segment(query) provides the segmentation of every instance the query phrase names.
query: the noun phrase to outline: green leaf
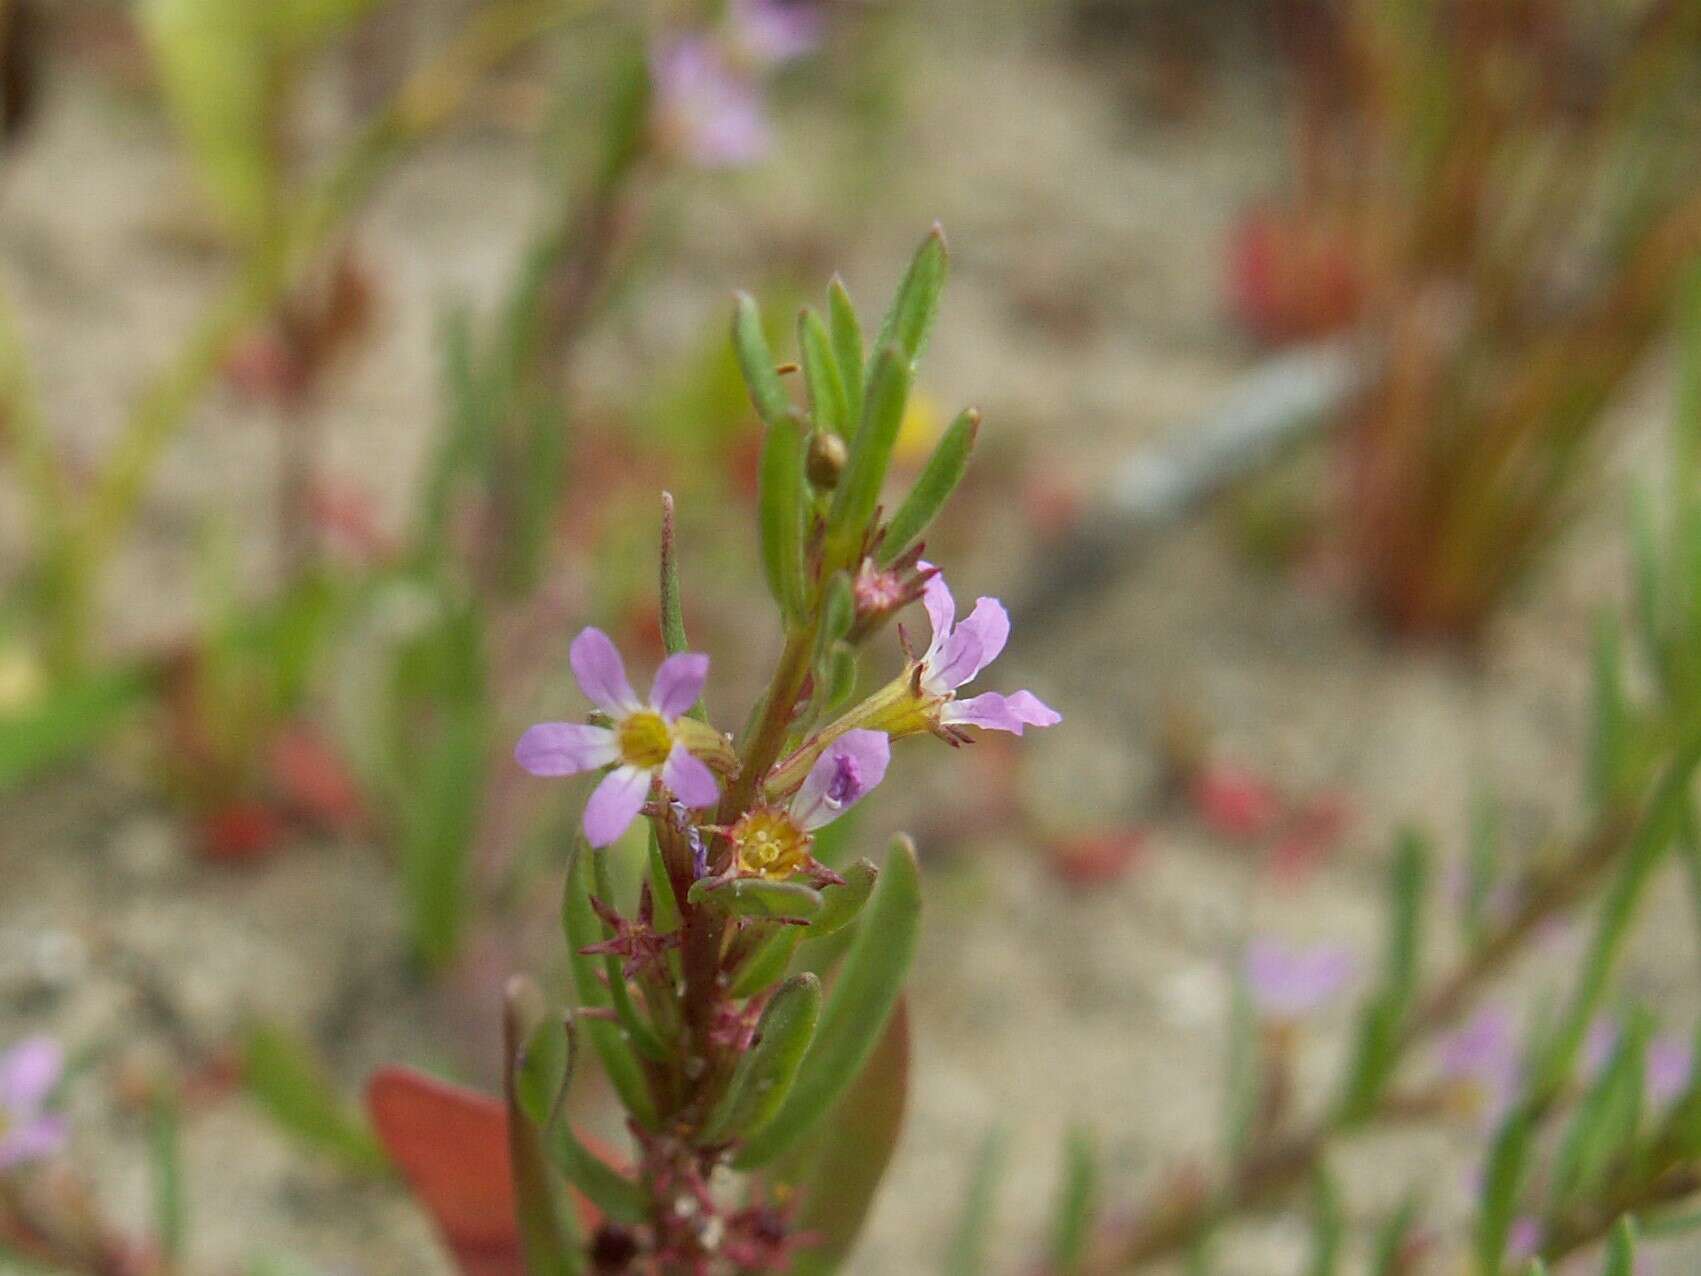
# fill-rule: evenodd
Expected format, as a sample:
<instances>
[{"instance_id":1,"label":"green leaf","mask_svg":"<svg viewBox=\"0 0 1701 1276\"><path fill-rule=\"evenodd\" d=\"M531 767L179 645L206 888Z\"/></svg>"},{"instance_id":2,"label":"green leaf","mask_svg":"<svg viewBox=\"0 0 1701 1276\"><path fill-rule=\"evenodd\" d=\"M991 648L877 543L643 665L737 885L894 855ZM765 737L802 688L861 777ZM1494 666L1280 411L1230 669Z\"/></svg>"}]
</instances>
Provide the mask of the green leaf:
<instances>
[{"instance_id":1,"label":"green leaf","mask_svg":"<svg viewBox=\"0 0 1701 1276\"><path fill-rule=\"evenodd\" d=\"M611 1002L619 1022L636 1050L646 1058L659 1062L668 1057L668 1052L654 1029L633 1003L620 958L606 953L603 957L606 984ZM607 870L607 856L592 854L593 876L597 897L609 906L613 906L614 894Z\"/></svg>"},{"instance_id":2,"label":"green leaf","mask_svg":"<svg viewBox=\"0 0 1701 1276\"><path fill-rule=\"evenodd\" d=\"M753 877L739 877L726 880L703 878L694 883L688 893L688 901L694 905L706 905L729 915L763 920L782 919L808 920L821 911L823 902L820 892L800 882L771 880Z\"/></svg>"},{"instance_id":3,"label":"green leaf","mask_svg":"<svg viewBox=\"0 0 1701 1276\"><path fill-rule=\"evenodd\" d=\"M1340 1266L1340 1254L1344 1240L1345 1224L1339 1190L1326 1166L1320 1163L1313 1177L1312 1210L1312 1255L1308 1270L1311 1276L1336 1276Z\"/></svg>"},{"instance_id":4,"label":"green leaf","mask_svg":"<svg viewBox=\"0 0 1701 1276\"><path fill-rule=\"evenodd\" d=\"M1261 1079L1258 1016L1242 963L1237 961L1231 987L1231 993L1224 1120L1224 1152L1227 1163L1237 1163L1249 1145L1260 1102Z\"/></svg>"},{"instance_id":5,"label":"green leaf","mask_svg":"<svg viewBox=\"0 0 1701 1276\"><path fill-rule=\"evenodd\" d=\"M149 1145L153 1198L154 1240L167 1263L174 1265L182 1258L187 1233L187 1205L183 1182L181 1139L181 1121L178 1097L163 1085L154 1097L151 1115Z\"/></svg>"},{"instance_id":6,"label":"green leaf","mask_svg":"<svg viewBox=\"0 0 1701 1276\"><path fill-rule=\"evenodd\" d=\"M1429 850L1422 834L1408 828L1399 834L1389 885L1391 918L1390 935L1383 976L1385 990L1390 1002L1398 1008L1402 1016L1411 1003L1417 980L1422 931L1422 911L1428 879Z\"/></svg>"},{"instance_id":7,"label":"green leaf","mask_svg":"<svg viewBox=\"0 0 1701 1276\"><path fill-rule=\"evenodd\" d=\"M516 1054L514 1066L514 1094L519 1108L538 1129L546 1129L557 1113L570 1081L573 1063L571 1038L565 1020L557 1014L542 1014Z\"/></svg>"},{"instance_id":8,"label":"green leaf","mask_svg":"<svg viewBox=\"0 0 1701 1276\"><path fill-rule=\"evenodd\" d=\"M791 1089L816 1030L821 1006L821 985L818 977L807 973L794 976L776 990L763 1011L752 1046L741 1057L723 1095L704 1124L700 1141L710 1145L756 1132L777 1113Z\"/></svg>"},{"instance_id":9,"label":"green leaf","mask_svg":"<svg viewBox=\"0 0 1701 1276\"><path fill-rule=\"evenodd\" d=\"M817 663L831 654L835 644L849 632L855 620L856 609L853 584L847 571L838 571L831 576L824 588L820 610L820 625L817 635Z\"/></svg>"},{"instance_id":10,"label":"green leaf","mask_svg":"<svg viewBox=\"0 0 1701 1276\"><path fill-rule=\"evenodd\" d=\"M1527 1108L1517 1108L1505 1119L1492 1146L1484 1176L1476 1229L1475 1246L1479 1276L1499 1276L1510 1230L1516 1214L1532 1133L1532 1120Z\"/></svg>"},{"instance_id":11,"label":"green leaf","mask_svg":"<svg viewBox=\"0 0 1701 1276\"><path fill-rule=\"evenodd\" d=\"M788 409L788 416L769 427L758 466L758 514L761 556L769 589L785 617L794 624L803 618L808 590L804 559L805 524L807 507L805 470L807 446L802 424Z\"/></svg>"},{"instance_id":12,"label":"green leaf","mask_svg":"<svg viewBox=\"0 0 1701 1276\"><path fill-rule=\"evenodd\" d=\"M1634 1276L1637 1234L1634 1219L1628 1214L1619 1219L1610 1236L1607 1248L1607 1257L1602 1276Z\"/></svg>"},{"instance_id":13,"label":"green leaf","mask_svg":"<svg viewBox=\"0 0 1701 1276\"><path fill-rule=\"evenodd\" d=\"M15 713L0 713L0 793L10 790L48 768L60 764L93 747L148 698L156 684L152 674L137 666L104 670L53 687L42 700Z\"/></svg>"},{"instance_id":14,"label":"green leaf","mask_svg":"<svg viewBox=\"0 0 1701 1276\"><path fill-rule=\"evenodd\" d=\"M846 394L845 432L848 438L856 432L862 419L863 391L865 373L863 339L859 321L843 281L836 275L829 284L828 293L829 328L832 347Z\"/></svg>"},{"instance_id":15,"label":"green leaf","mask_svg":"<svg viewBox=\"0 0 1701 1276\"><path fill-rule=\"evenodd\" d=\"M504 1020L505 1067L504 1074L510 1163L514 1182L515 1210L527 1272L532 1276L576 1276L584 1270L580 1243L565 1193L560 1191L546 1159L539 1127L529 1119L518 1101L522 1043L532 1039L544 1015L541 996L530 980L517 976L508 984Z\"/></svg>"},{"instance_id":16,"label":"green leaf","mask_svg":"<svg viewBox=\"0 0 1701 1276\"><path fill-rule=\"evenodd\" d=\"M648 1219L650 1204L647 1194L640 1185L616 1171L583 1145L574 1132L563 1102L557 1102L543 1131L545 1151L560 1173L599 1209L613 1220L635 1226ZM569 1019L562 1026L566 1037L569 1075L576 1052L576 1025Z\"/></svg>"},{"instance_id":17,"label":"green leaf","mask_svg":"<svg viewBox=\"0 0 1701 1276\"><path fill-rule=\"evenodd\" d=\"M729 990L734 997L744 998L756 995L783 977L807 930L795 925L772 923L755 923L764 926L768 933L755 946L737 969Z\"/></svg>"},{"instance_id":18,"label":"green leaf","mask_svg":"<svg viewBox=\"0 0 1701 1276\"><path fill-rule=\"evenodd\" d=\"M1050 1246L1051 1263L1058 1276L1072 1276L1081 1270L1099 1203L1099 1171L1097 1154L1090 1133L1082 1128L1070 1131L1065 1141L1063 1175L1053 1213Z\"/></svg>"},{"instance_id":19,"label":"green leaf","mask_svg":"<svg viewBox=\"0 0 1701 1276\"><path fill-rule=\"evenodd\" d=\"M824 938L837 932L860 916L877 883L879 871L871 861L865 858L851 865L841 874L845 880L844 885L830 885L821 891L823 905L819 914L812 919L808 932L810 938Z\"/></svg>"},{"instance_id":20,"label":"green leaf","mask_svg":"<svg viewBox=\"0 0 1701 1276\"><path fill-rule=\"evenodd\" d=\"M1370 1276L1401 1276L1405 1272L1412 1232L1418 1216L1418 1205L1415 1198L1409 1196L1379 1230L1374 1245Z\"/></svg>"},{"instance_id":21,"label":"green leaf","mask_svg":"<svg viewBox=\"0 0 1701 1276\"><path fill-rule=\"evenodd\" d=\"M274 1025L258 1023L248 1029L243 1045L243 1081L248 1091L281 1128L341 1161L345 1166L368 1173L382 1171L389 1162L365 1122L350 1105L345 1104L322 1065L304 1041Z\"/></svg>"},{"instance_id":22,"label":"green leaf","mask_svg":"<svg viewBox=\"0 0 1701 1276\"><path fill-rule=\"evenodd\" d=\"M883 565L891 563L918 541L955 491L964 475L978 435L981 416L973 408L959 415L947 429L912 488L887 524L879 548L879 560Z\"/></svg>"},{"instance_id":23,"label":"green leaf","mask_svg":"<svg viewBox=\"0 0 1701 1276\"><path fill-rule=\"evenodd\" d=\"M1593 671L1592 720L1589 748L1589 797L1595 809L1603 813L1617 809L1627 780L1629 713L1624 690L1623 664L1619 628L1613 617L1604 611L1596 617Z\"/></svg>"},{"instance_id":24,"label":"green leaf","mask_svg":"<svg viewBox=\"0 0 1701 1276\"><path fill-rule=\"evenodd\" d=\"M892 304L883 321L874 345L877 350L894 343L900 348L908 365L912 366L923 350L938 310L940 296L948 270L948 253L942 227L935 223L910 263Z\"/></svg>"},{"instance_id":25,"label":"green leaf","mask_svg":"<svg viewBox=\"0 0 1701 1276\"><path fill-rule=\"evenodd\" d=\"M1679 833L1687 811L1689 786L1701 753L1700 733L1677 749L1652 796L1648 799L1619 868L1603 899L1591 943L1582 965L1570 1001L1557 1027L1539 1056L1532 1077L1531 1098L1543 1102L1563 1089L1586 1035L1609 986L1611 974L1625 943L1631 922L1655 870Z\"/></svg>"},{"instance_id":26,"label":"green leaf","mask_svg":"<svg viewBox=\"0 0 1701 1276\"><path fill-rule=\"evenodd\" d=\"M920 878L914 848L907 838L896 839L824 1008L815 1039L791 1093L779 1114L745 1145L733 1162L743 1169L766 1164L810 1131L852 1083L874 1048L897 1000L915 949L921 910Z\"/></svg>"},{"instance_id":27,"label":"green leaf","mask_svg":"<svg viewBox=\"0 0 1701 1276\"><path fill-rule=\"evenodd\" d=\"M750 294L739 292L737 296L732 330L735 352L753 404L759 415L771 431L787 423L794 414L792 403L781 381L764 333L758 304Z\"/></svg>"},{"instance_id":28,"label":"green leaf","mask_svg":"<svg viewBox=\"0 0 1701 1276\"><path fill-rule=\"evenodd\" d=\"M652 926L658 934L670 934L678 930L682 920L671 878L661 851L658 837L652 824L647 841L648 880L652 897Z\"/></svg>"},{"instance_id":29,"label":"green leaf","mask_svg":"<svg viewBox=\"0 0 1701 1276\"><path fill-rule=\"evenodd\" d=\"M908 399L912 375L907 360L899 348L887 344L879 348L872 363L862 423L850 447L850 455L836 491L828 522L826 562L828 569L854 568L872 522Z\"/></svg>"},{"instance_id":30,"label":"green leaf","mask_svg":"<svg viewBox=\"0 0 1701 1276\"><path fill-rule=\"evenodd\" d=\"M678 563L673 499L671 493L664 492L662 496L663 513L660 551L659 606L664 647L669 654L680 654L689 648L683 617ZM700 697L687 713L701 721L707 721L706 710Z\"/></svg>"},{"instance_id":31,"label":"green leaf","mask_svg":"<svg viewBox=\"0 0 1701 1276\"><path fill-rule=\"evenodd\" d=\"M580 1003L591 1008L610 1009L610 993L597 977L598 963L595 957L582 954L580 950L601 940L601 925L589 903L591 866L585 861L594 854L581 836L569 861L563 893L562 919L574 981ZM622 1026L601 1018L587 1018L581 1022L626 1110L644 1127L654 1129L658 1119L655 1104L644 1071Z\"/></svg>"},{"instance_id":32,"label":"green leaf","mask_svg":"<svg viewBox=\"0 0 1701 1276\"><path fill-rule=\"evenodd\" d=\"M977 1156L957 1224L950 1239L942 1271L944 1276L983 1276L996 1208L996 1194L1003 1171L1007 1141L1003 1129L994 1128L984 1139Z\"/></svg>"},{"instance_id":33,"label":"green leaf","mask_svg":"<svg viewBox=\"0 0 1701 1276\"><path fill-rule=\"evenodd\" d=\"M1575 1112L1554 1160L1550 1184L1551 1199L1556 1211L1595 1193L1616 1161L1634 1142L1642 1115L1645 1047L1653 1026L1646 1015L1636 1015L1620 1034L1620 1038L1608 1062L1588 1088Z\"/></svg>"},{"instance_id":34,"label":"green leaf","mask_svg":"<svg viewBox=\"0 0 1701 1276\"><path fill-rule=\"evenodd\" d=\"M816 427L844 436L852 432L849 399L826 324L815 310L806 307L799 313L798 328L800 357L811 406L811 420Z\"/></svg>"}]
</instances>

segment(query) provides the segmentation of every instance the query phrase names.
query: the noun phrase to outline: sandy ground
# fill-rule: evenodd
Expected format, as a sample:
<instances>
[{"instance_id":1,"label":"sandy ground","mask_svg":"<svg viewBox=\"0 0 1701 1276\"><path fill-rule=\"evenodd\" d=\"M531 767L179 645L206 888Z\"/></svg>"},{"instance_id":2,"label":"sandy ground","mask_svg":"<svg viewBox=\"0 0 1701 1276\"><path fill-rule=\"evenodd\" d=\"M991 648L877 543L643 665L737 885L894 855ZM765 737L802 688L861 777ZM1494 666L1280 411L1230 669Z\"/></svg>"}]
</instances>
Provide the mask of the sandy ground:
<instances>
[{"instance_id":1,"label":"sandy ground","mask_svg":"<svg viewBox=\"0 0 1701 1276\"><path fill-rule=\"evenodd\" d=\"M989 835L934 862L915 1000L918 1045L912 1120L855 1273L929 1270L973 1148L996 1121L1013 1140L995 1251L1015 1262L1040 1235L1064 1129L1081 1121L1096 1128L1116 1200L1178 1157L1208 1157L1216 1139L1228 955L1247 932L1345 940L1371 960L1379 937L1378 872L1394 826L1415 819L1455 847L1471 791L1489 783L1505 803L1510 841L1527 845L1576 826L1590 612L1622 591L1617 492L1650 448L1624 448L1570 554L1496 629L1479 662L1388 648L1324 588L1295 588L1242 565L1219 525L1204 519L1154 546L1115 587L1050 620L998 669L997 686L1032 686L1065 713L1066 726L1023 744L1022 793L1036 827L1065 833L1130 822L1149 825L1147 852L1123 880L1083 891L1064 886L1023 840ZM1212 402L1248 355L1221 321L1218 243L1235 209L1270 180L1282 134L1257 85L1232 87L1182 124L1141 124L1109 77L1051 51L1011 14L974 26L946 5L913 55L909 118L868 208L843 213L820 118L792 122L772 168L693 197L665 275L645 281L656 308L606 326L587 361L587 391L605 393L702 325L778 244L822 237L861 297L879 296L925 222L942 217L956 248L953 286L923 383L941 401L980 403L1001 473L1028 459L1085 488L1109 457ZM177 829L120 761L68 775L9 802L0 830L0 1041L37 1028L59 1033L110 1078L127 1062L208 1057L255 1013L312 1034L352 1094L371 1065L398 1056L488 1072L488 993L517 952L482 943L449 986L430 990L409 976L389 873L368 846L301 846L250 872L209 871L193 862ZM78 447L97 453L137 384L170 352L218 276L219 264L160 241L191 200L163 134L98 86L73 78L53 95L41 135L4 177L0 264L24 320L44 401ZM331 467L377 484L388 515L398 518L434 412L433 323L443 299L493 296L528 222L530 161L517 141L462 135L405 167L368 216L361 240L383 279L382 333L327 409ZM393 1187L357 1181L291 1143L240 1097L196 1109L186 1129L195 1272L223 1272L254 1252L289 1252L333 1270L399 1274L445 1270L420 1216ZM1354 815L1340 855L1300 886L1273 890L1246 853L1215 842L1158 794L1158 722L1178 703L1212 725L1223 756L1276 777L1288 792L1343 792ZM270 438L257 413L216 397L169 460L147 505L146 536L116 574L108 606L117 634L141 642L181 624L192 510L224 508L240 530ZM1468 1170L1461 1136L1434 1133L1372 1143L1339 1158L1355 1215L1373 1219L1421 1180L1438 1222L1459 1216ZM143 1127L93 1083L73 1089L78 1151L124 1220L146 1218ZM1696 954L1680 892L1663 891L1630 983L1686 1031L1694 1013ZM982 524L953 531L958 591L1017 590L1033 568L993 492ZM929 755L865 822L868 837L926 819L930 803L977 801L960 759ZM1231 1236L1222 1271L1263 1275L1300 1269L1306 1233L1292 1220ZM1303 1054L1304 1072L1324 1079L1340 1054L1344 1017L1324 1018ZM1623 409L1639 438L1661 419L1660 377ZM1537 996L1564 974L1552 956L1517 980L1518 996ZM16 509L0 504L0 553L16 552ZM249 527L245 551L262 566L264 534Z\"/></svg>"}]
</instances>

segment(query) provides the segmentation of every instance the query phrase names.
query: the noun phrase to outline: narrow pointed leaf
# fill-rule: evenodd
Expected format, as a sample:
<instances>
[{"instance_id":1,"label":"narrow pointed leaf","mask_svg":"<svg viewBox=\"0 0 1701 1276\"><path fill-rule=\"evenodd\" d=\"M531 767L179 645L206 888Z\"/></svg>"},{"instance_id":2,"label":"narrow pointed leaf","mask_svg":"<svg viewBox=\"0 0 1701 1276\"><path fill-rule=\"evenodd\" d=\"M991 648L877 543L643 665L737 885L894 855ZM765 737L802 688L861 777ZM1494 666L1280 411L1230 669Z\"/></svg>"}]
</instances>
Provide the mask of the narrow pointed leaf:
<instances>
[{"instance_id":1,"label":"narrow pointed leaf","mask_svg":"<svg viewBox=\"0 0 1701 1276\"><path fill-rule=\"evenodd\" d=\"M805 308L799 315L798 332L800 357L810 401L812 423L817 427L843 436L850 432L850 407L843 379L826 324L815 310Z\"/></svg>"},{"instance_id":2,"label":"narrow pointed leaf","mask_svg":"<svg viewBox=\"0 0 1701 1276\"><path fill-rule=\"evenodd\" d=\"M822 999L820 980L812 974L799 974L777 989L764 1009L751 1048L742 1056L722 1097L703 1126L702 1142L713 1144L758 1131L779 1110L791 1088L817 1027Z\"/></svg>"},{"instance_id":3,"label":"narrow pointed leaf","mask_svg":"<svg viewBox=\"0 0 1701 1276\"><path fill-rule=\"evenodd\" d=\"M846 393L846 438L856 433L861 423L865 372L863 340L860 324L850 297L841 279L835 276L828 288L829 328L833 352L840 371L841 381Z\"/></svg>"},{"instance_id":4,"label":"narrow pointed leaf","mask_svg":"<svg viewBox=\"0 0 1701 1276\"><path fill-rule=\"evenodd\" d=\"M824 938L837 932L857 918L873 892L880 872L870 860L862 859L851 865L841 874L845 879L844 885L830 885L821 892L823 903L820 913L812 919L808 932L810 938Z\"/></svg>"},{"instance_id":5,"label":"narrow pointed leaf","mask_svg":"<svg viewBox=\"0 0 1701 1276\"><path fill-rule=\"evenodd\" d=\"M816 1037L790 1095L782 1109L739 1153L734 1162L745 1169L767 1163L801 1138L831 1109L863 1067L896 1003L916 945L921 909L920 879L913 844L902 837L895 842L823 1009Z\"/></svg>"},{"instance_id":6,"label":"narrow pointed leaf","mask_svg":"<svg viewBox=\"0 0 1701 1276\"><path fill-rule=\"evenodd\" d=\"M546 1128L553 1118L570 1082L573 1061L570 1039L564 1019L559 1015L547 1014L539 1017L529 1036L524 1040L514 1060L514 1097L522 1113L539 1129Z\"/></svg>"},{"instance_id":7,"label":"narrow pointed leaf","mask_svg":"<svg viewBox=\"0 0 1701 1276\"><path fill-rule=\"evenodd\" d=\"M385 1155L368 1127L342 1100L328 1072L304 1041L271 1024L254 1024L243 1043L243 1080L249 1092L284 1130L333 1155L352 1169L371 1171L385 1166Z\"/></svg>"},{"instance_id":8,"label":"narrow pointed leaf","mask_svg":"<svg viewBox=\"0 0 1701 1276\"><path fill-rule=\"evenodd\" d=\"M1415 1198L1408 1197L1379 1230L1375 1241L1369 1276L1404 1276L1413 1229L1417 1220L1418 1206Z\"/></svg>"},{"instance_id":9,"label":"narrow pointed leaf","mask_svg":"<svg viewBox=\"0 0 1701 1276\"><path fill-rule=\"evenodd\" d=\"M603 939L601 925L589 903L591 868L587 860L595 853L580 839L569 861L563 899L562 914L571 968L580 1003L591 1008L611 1009L610 993L597 977L599 964L594 956L584 956L579 950ZM645 1073L622 1027L603 1019L584 1019L581 1026L598 1055L611 1082L628 1112L646 1128L654 1128L658 1117Z\"/></svg>"},{"instance_id":10,"label":"narrow pointed leaf","mask_svg":"<svg viewBox=\"0 0 1701 1276\"><path fill-rule=\"evenodd\" d=\"M915 483L888 523L880 545L879 558L882 564L889 564L918 541L955 491L965 473L978 433L981 415L972 408L959 415L947 429Z\"/></svg>"},{"instance_id":11,"label":"narrow pointed leaf","mask_svg":"<svg viewBox=\"0 0 1701 1276\"><path fill-rule=\"evenodd\" d=\"M1514 1219L1523 1182L1532 1129L1531 1117L1525 1109L1517 1109L1504 1121L1491 1149L1483 1182L1475 1239L1478 1272L1485 1276L1498 1276Z\"/></svg>"},{"instance_id":12,"label":"narrow pointed leaf","mask_svg":"<svg viewBox=\"0 0 1701 1276\"><path fill-rule=\"evenodd\" d=\"M659 595L660 624L665 648L669 654L678 654L689 649L684 621L678 562L674 502L671 493L663 492L662 497L663 512L660 550ZM708 716L700 698L689 710L691 716L706 722Z\"/></svg>"},{"instance_id":13,"label":"narrow pointed leaf","mask_svg":"<svg viewBox=\"0 0 1701 1276\"><path fill-rule=\"evenodd\" d=\"M1633 1218L1627 1215L1619 1219L1608 1241L1606 1263L1601 1276L1633 1276L1635 1269L1637 1231Z\"/></svg>"},{"instance_id":14,"label":"narrow pointed leaf","mask_svg":"<svg viewBox=\"0 0 1701 1276\"><path fill-rule=\"evenodd\" d=\"M801 422L789 413L768 429L759 463L758 486L758 513L761 554L767 583L784 616L793 622L802 618L807 594L804 560L804 543L807 500L805 483L806 441Z\"/></svg>"},{"instance_id":15,"label":"narrow pointed leaf","mask_svg":"<svg viewBox=\"0 0 1701 1276\"><path fill-rule=\"evenodd\" d=\"M804 1203L797 1220L798 1231L813 1235L817 1243L802 1251L793 1262L790 1276L830 1276L852 1251L868 1217L901 1134L907 1101L910 1048L907 1010L901 998L852 1086L836 1104L820 1130L806 1176L796 1185Z\"/></svg>"},{"instance_id":16,"label":"narrow pointed leaf","mask_svg":"<svg viewBox=\"0 0 1701 1276\"><path fill-rule=\"evenodd\" d=\"M1312 1252L1308 1270L1311 1276L1335 1276L1340 1267L1340 1255L1344 1239L1345 1226L1339 1190L1327 1168L1320 1165L1314 1176L1312 1200Z\"/></svg>"},{"instance_id":17,"label":"narrow pointed leaf","mask_svg":"<svg viewBox=\"0 0 1701 1276\"><path fill-rule=\"evenodd\" d=\"M862 423L851 445L850 455L835 494L828 525L827 562L830 568L853 568L876 509L909 394L912 374L905 356L896 346L886 345L878 349L871 366Z\"/></svg>"},{"instance_id":18,"label":"narrow pointed leaf","mask_svg":"<svg viewBox=\"0 0 1701 1276\"><path fill-rule=\"evenodd\" d=\"M737 358L753 404L762 419L771 430L785 422L792 411L791 401L781 381L763 331L759 307L750 294L738 293L733 323L733 341Z\"/></svg>"},{"instance_id":19,"label":"narrow pointed leaf","mask_svg":"<svg viewBox=\"0 0 1701 1276\"><path fill-rule=\"evenodd\" d=\"M564 1178L575 1186L587 1200L609 1218L628 1225L636 1225L646 1221L649 1211L649 1200L641 1186L610 1166L577 1137L563 1103L557 1102L544 1128L544 1145L548 1156ZM563 1024L569 1060L576 1054L576 1027L571 1020Z\"/></svg>"},{"instance_id":20,"label":"narrow pointed leaf","mask_svg":"<svg viewBox=\"0 0 1701 1276\"><path fill-rule=\"evenodd\" d=\"M1099 1170L1097 1152L1089 1133L1082 1128L1070 1132L1065 1142L1063 1174L1053 1215L1050 1248L1052 1268L1061 1276L1073 1276L1081 1270L1099 1203Z\"/></svg>"},{"instance_id":21,"label":"narrow pointed leaf","mask_svg":"<svg viewBox=\"0 0 1701 1276\"><path fill-rule=\"evenodd\" d=\"M648 879L653 901L653 926L658 934L670 934L679 929L682 921L670 874L669 875L653 825L649 833L647 853Z\"/></svg>"},{"instance_id":22,"label":"narrow pointed leaf","mask_svg":"<svg viewBox=\"0 0 1701 1276\"><path fill-rule=\"evenodd\" d=\"M1006 1139L1002 1129L994 1129L985 1138L978 1153L957 1225L950 1240L943 1267L943 1276L985 1276L992 1227L996 1212L996 1196L1005 1161Z\"/></svg>"},{"instance_id":23,"label":"narrow pointed leaf","mask_svg":"<svg viewBox=\"0 0 1701 1276\"><path fill-rule=\"evenodd\" d=\"M912 259L891 306L884 319L875 343L876 349L895 343L903 352L906 360L912 366L922 352L938 311L940 297L948 270L948 253L942 228L935 224Z\"/></svg>"},{"instance_id":24,"label":"narrow pointed leaf","mask_svg":"<svg viewBox=\"0 0 1701 1276\"><path fill-rule=\"evenodd\" d=\"M539 1128L528 1119L518 1100L521 1045L533 1036L542 1017L541 998L530 982L518 977L509 984L503 1027L507 1064L504 1071L510 1163L513 1175L516 1216L527 1271L533 1276L576 1276L584 1270L581 1247L564 1192L559 1191L544 1155Z\"/></svg>"}]
</instances>

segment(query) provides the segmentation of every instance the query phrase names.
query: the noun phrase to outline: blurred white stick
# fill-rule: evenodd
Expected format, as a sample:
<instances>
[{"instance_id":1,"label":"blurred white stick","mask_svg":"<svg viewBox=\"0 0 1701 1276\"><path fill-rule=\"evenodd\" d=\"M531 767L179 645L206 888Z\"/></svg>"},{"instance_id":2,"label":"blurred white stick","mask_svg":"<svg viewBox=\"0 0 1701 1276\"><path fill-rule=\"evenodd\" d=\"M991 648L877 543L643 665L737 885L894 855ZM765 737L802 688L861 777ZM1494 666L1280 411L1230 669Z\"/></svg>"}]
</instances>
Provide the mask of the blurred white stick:
<instances>
[{"instance_id":1,"label":"blurred white stick","mask_svg":"<svg viewBox=\"0 0 1701 1276\"><path fill-rule=\"evenodd\" d=\"M1364 362L1362 348L1345 340L1333 340L1293 349L1261 362L1235 382L1224 401L1204 416L1185 423L1127 457L1113 473L1102 500L1060 545L1046 547L1044 571L1017 609L1028 616L1053 610L1113 577L1125 558L1149 537L1268 464L1327 423L1358 386Z\"/></svg>"}]
</instances>

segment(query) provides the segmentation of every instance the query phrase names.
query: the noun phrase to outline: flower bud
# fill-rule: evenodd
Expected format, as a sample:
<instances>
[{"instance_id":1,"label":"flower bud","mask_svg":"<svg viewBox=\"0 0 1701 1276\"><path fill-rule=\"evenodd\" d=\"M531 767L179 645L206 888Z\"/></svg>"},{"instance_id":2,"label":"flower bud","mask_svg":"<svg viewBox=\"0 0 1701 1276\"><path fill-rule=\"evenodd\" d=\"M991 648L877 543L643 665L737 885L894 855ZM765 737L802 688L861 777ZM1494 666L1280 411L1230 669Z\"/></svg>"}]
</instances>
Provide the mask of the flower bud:
<instances>
[{"instance_id":1,"label":"flower bud","mask_svg":"<svg viewBox=\"0 0 1701 1276\"><path fill-rule=\"evenodd\" d=\"M810 436L806 465L807 476L812 485L819 490L830 491L835 489L848 459L848 449L842 437L827 431L817 430Z\"/></svg>"}]
</instances>

